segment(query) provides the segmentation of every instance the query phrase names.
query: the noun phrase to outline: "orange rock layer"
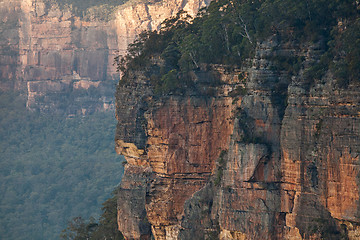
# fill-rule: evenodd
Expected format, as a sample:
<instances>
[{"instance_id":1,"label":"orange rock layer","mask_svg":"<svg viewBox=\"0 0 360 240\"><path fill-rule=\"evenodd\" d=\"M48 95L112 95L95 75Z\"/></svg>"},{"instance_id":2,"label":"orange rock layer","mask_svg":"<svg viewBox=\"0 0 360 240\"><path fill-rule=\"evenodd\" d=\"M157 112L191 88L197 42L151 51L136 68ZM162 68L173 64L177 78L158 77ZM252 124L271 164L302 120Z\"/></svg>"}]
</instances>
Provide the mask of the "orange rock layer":
<instances>
[{"instance_id":1,"label":"orange rock layer","mask_svg":"<svg viewBox=\"0 0 360 240\"><path fill-rule=\"evenodd\" d=\"M92 15L91 10L87 11L86 19L76 16L68 7L60 7L56 1L46 0L8 0L1 1L0 8L1 17L0 28L0 76L2 80L0 84L0 90L17 90L27 94L27 108L34 110L39 110L43 112L57 112L63 103L62 96L72 96L75 100L68 103L68 114L80 114L87 112L109 110L114 108L113 87L120 77L113 59L120 54L125 54L128 46L138 34L145 30L155 30L159 28L162 21L176 14L179 10L184 9L194 16L199 8L204 7L210 3L206 0L179 0L147 2L128 2L112 10L109 16L96 17ZM83 93L89 90L93 92L87 96ZM99 1L99 5L105 4Z\"/></svg>"},{"instance_id":2,"label":"orange rock layer","mask_svg":"<svg viewBox=\"0 0 360 240\"><path fill-rule=\"evenodd\" d=\"M259 46L251 68L243 69L247 74L246 86L238 80L239 70L226 71L220 66L212 66L208 73L195 75L194 81L197 89L208 89L212 87L207 78L212 74L223 81L212 95L205 94L206 90L194 92L189 91L183 95L154 96L149 80L138 75L126 85L120 86L117 93L117 117L119 121L116 139L118 152L126 156L129 166L124 179L136 178L142 174L141 187L132 188L124 180L119 194L128 193L127 197L118 197L119 229L127 239L144 239L152 237L163 240L185 239L360 239L359 190L360 158L360 85L352 85L345 89L334 87L334 81L329 74L321 84L316 82L310 87L302 81L302 72L291 78L284 73L273 72L272 63L266 56L272 52L277 41L268 41ZM299 49L278 45L282 50L279 54L293 54L311 56L311 48ZM237 87L246 87L246 94L240 96L233 93ZM285 94L277 92L280 84L288 86ZM314 60L309 57L304 61L304 66ZM136 202L131 196L141 196L141 201ZM130 206L137 209L133 215Z\"/></svg>"}]
</instances>

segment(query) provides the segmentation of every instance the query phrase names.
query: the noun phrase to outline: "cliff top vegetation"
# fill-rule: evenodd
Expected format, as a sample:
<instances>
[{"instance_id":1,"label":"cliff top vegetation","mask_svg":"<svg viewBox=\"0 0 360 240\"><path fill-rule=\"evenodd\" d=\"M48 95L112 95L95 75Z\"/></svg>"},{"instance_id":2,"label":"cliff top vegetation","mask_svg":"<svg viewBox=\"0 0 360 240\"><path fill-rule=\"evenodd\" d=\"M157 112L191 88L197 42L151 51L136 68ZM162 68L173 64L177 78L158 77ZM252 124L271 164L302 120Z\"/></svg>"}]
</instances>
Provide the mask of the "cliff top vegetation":
<instances>
[{"instance_id":1,"label":"cliff top vegetation","mask_svg":"<svg viewBox=\"0 0 360 240\"><path fill-rule=\"evenodd\" d=\"M55 1L61 9L69 8L74 14L76 16L88 21L98 20L109 21L112 17L116 9L120 6L135 5L141 3L147 3L151 4L162 1L160 0L85 0L87 1L81 0L46 0L49 5L53 4Z\"/></svg>"},{"instance_id":2,"label":"cliff top vegetation","mask_svg":"<svg viewBox=\"0 0 360 240\"><path fill-rule=\"evenodd\" d=\"M220 64L242 66L252 57L257 44L274 36L282 42L291 42L300 45L321 42L324 50L321 60L313 65L307 73L308 79L321 79L326 70L331 70L340 85L344 87L354 81L360 81L360 12L359 2L354 0L284 0L280 1L274 0L241 0L237 1L229 0L218 0L212 2L208 8L201 9L196 17L192 18L185 12L179 12L175 17L165 20L160 31L144 32L138 36L137 40L129 46L127 55L116 59L118 63L118 69L124 73L120 84L124 83L131 78L132 71L142 71L150 79L156 93L166 93L179 90L192 83L187 73L199 69L202 63L211 64ZM293 64L287 64L291 69Z\"/></svg>"},{"instance_id":3,"label":"cliff top vegetation","mask_svg":"<svg viewBox=\"0 0 360 240\"><path fill-rule=\"evenodd\" d=\"M48 3L56 2L62 10L66 7L72 10L75 15L80 17L85 20L103 20L108 21L111 17L112 13L116 7L122 5L129 0L85 0L87 1L79 0L48 0Z\"/></svg>"}]
</instances>

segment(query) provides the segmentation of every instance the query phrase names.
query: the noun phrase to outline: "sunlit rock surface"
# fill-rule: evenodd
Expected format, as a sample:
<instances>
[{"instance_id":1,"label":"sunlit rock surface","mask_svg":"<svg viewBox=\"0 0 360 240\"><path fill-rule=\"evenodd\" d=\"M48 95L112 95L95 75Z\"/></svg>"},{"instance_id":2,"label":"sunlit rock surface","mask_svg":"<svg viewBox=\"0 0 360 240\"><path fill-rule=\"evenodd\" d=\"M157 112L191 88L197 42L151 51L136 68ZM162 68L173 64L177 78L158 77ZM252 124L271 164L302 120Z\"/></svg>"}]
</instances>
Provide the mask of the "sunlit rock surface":
<instances>
[{"instance_id":1,"label":"sunlit rock surface","mask_svg":"<svg viewBox=\"0 0 360 240\"><path fill-rule=\"evenodd\" d=\"M141 201L134 202L129 198L119 197L118 208L119 216L124 214L124 204L136 204L134 215L127 207L125 220L119 217L119 228L127 239L138 239L143 235L149 237L149 233L138 229L145 220L155 239L339 239L359 239L359 201L360 101L360 85L352 85L345 89L337 87L331 74L327 74L324 81L311 84L304 80L303 74L309 64L317 59L319 46L283 45L274 38L258 45L255 56L250 65L241 69L230 69L225 66L213 66L193 72L195 89L189 89L183 94L171 94L159 97L153 93L149 80L140 73L135 73L129 82L119 85L116 95L116 109L118 124L116 139L118 152L128 157L128 171L124 174L130 178L138 178L146 173L141 187L123 186L119 195L128 194L138 195L140 187L142 194ZM270 55L298 56L303 58L302 68L295 76L283 71L274 70L275 63L270 60ZM139 209L145 210L147 215L139 215ZM214 85L215 80L222 80L220 85ZM245 91L234 91L244 87Z\"/></svg>"},{"instance_id":2,"label":"sunlit rock surface","mask_svg":"<svg viewBox=\"0 0 360 240\"><path fill-rule=\"evenodd\" d=\"M162 21L183 9L187 10L191 15L195 15L198 9L207 5L209 1L202 0L180 1L174 0L151 3L147 2L128 2L114 9L104 20L91 15L84 19L77 16L67 7L60 7L55 1L45 0L2 0L0 4L0 36L0 89L7 90L19 90L27 95L27 108L34 110L38 110L42 112L64 112L68 114L84 114L95 111L114 110L114 87L119 79L119 74L114 63L114 58L120 54L124 54L129 43L133 42L137 34L144 30L155 30L159 28Z\"/></svg>"}]
</instances>

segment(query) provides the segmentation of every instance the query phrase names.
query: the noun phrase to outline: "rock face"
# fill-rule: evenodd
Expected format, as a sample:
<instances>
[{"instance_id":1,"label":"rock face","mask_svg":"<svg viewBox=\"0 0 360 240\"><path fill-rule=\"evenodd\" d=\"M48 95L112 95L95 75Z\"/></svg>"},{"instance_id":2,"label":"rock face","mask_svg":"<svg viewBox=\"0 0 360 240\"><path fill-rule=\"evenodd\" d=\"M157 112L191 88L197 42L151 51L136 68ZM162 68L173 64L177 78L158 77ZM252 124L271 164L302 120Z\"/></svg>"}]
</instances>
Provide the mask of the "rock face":
<instances>
[{"instance_id":1,"label":"rock face","mask_svg":"<svg viewBox=\"0 0 360 240\"><path fill-rule=\"evenodd\" d=\"M360 85L351 85L345 89L337 87L330 73L325 76L322 82L309 82L303 75L311 62L316 61L321 46L309 46L283 45L274 38L258 45L255 56L250 65L241 69L229 69L225 66L209 66L192 74L195 86L181 95L172 94L163 96L155 96L149 81L139 72L133 74L132 80L118 86L116 97L116 112L119 123L116 137L117 151L125 156L128 163L118 202L118 221L119 229L127 239L149 239L151 234L157 239L360 239L359 195L360 111ZM301 57L301 70L294 73L278 70L274 56ZM129 178L135 181L129 184Z\"/></svg>"},{"instance_id":2,"label":"rock face","mask_svg":"<svg viewBox=\"0 0 360 240\"><path fill-rule=\"evenodd\" d=\"M116 13L116 27L119 34L119 48L120 54L125 53L128 45L134 41L135 37L144 30L158 30L163 20L175 15L181 10L185 10L190 16L195 16L199 9L208 6L211 0L172 0L170 1L155 1L154 3L148 2L143 3L139 2L132 3L131 1L124 4Z\"/></svg>"},{"instance_id":3,"label":"rock face","mask_svg":"<svg viewBox=\"0 0 360 240\"><path fill-rule=\"evenodd\" d=\"M148 179L149 185L146 191L146 199L139 208L146 209L148 220L152 227L153 234L159 239L175 238L182 227L178 224L183 214L185 201L204 186L214 172L216 164L215 160L223 150L226 150L230 142L230 135L233 130L232 112L235 108L229 95L230 91L241 83L236 76L226 76L227 83L215 97L208 97L205 92L190 96L170 96L160 99L153 99L151 89L144 90L148 84L146 79L141 80L137 77L128 85L123 87L118 90L117 114L119 121L117 136L117 151L125 156L129 164L143 168L145 172L150 168L153 175ZM120 230L130 239L135 238L128 229L134 227L129 225L130 221L119 221ZM208 88L211 83L199 77L198 84ZM135 108L126 109L126 98ZM140 224L143 220L138 218L138 222L131 221L131 224ZM128 175L139 174L128 171ZM119 199L119 206L124 203ZM211 139L218 139L215 141L208 141ZM125 218L132 218L128 214ZM215 69L213 75L218 72ZM128 202L134 202L130 198ZM120 207L119 212L123 212Z\"/></svg>"},{"instance_id":4,"label":"rock face","mask_svg":"<svg viewBox=\"0 0 360 240\"><path fill-rule=\"evenodd\" d=\"M1 15L0 24L0 90L4 91L11 90L15 88L15 80L17 77L17 70L19 59L19 36L18 31L19 23L19 19L18 17L21 11L21 1L12 2L4 1L0 1L0 17Z\"/></svg>"},{"instance_id":5,"label":"rock face","mask_svg":"<svg viewBox=\"0 0 360 240\"><path fill-rule=\"evenodd\" d=\"M112 80L116 80L116 76L110 66L109 60L113 58L116 48L116 36L115 32L108 24L96 22L89 23L80 21L80 19L75 17L68 11L61 11L57 5L46 6L45 2L37 1L24 6L25 17L21 22L21 28L20 55L21 60L20 68L27 86L28 97L27 106L31 109L39 109L42 111L47 111L60 108L61 100L59 101L63 95L77 92L79 96L75 96L74 102L80 101L84 107L76 106L69 112L78 111L87 111L91 104L94 109L104 107L111 99L106 99L110 94L103 94L103 106L96 97L89 96L93 93L85 92L91 88L103 88L102 91L106 91L106 84L110 84Z\"/></svg>"},{"instance_id":6,"label":"rock face","mask_svg":"<svg viewBox=\"0 0 360 240\"><path fill-rule=\"evenodd\" d=\"M175 14L181 9L185 9L194 15L199 7L204 7L209 2L202 0L179 1L175 0L153 3L127 3L114 9L107 21L91 16L85 19L75 16L71 9L60 7L55 1L45 0L9 0L0 2L1 19L0 28L1 35L0 42L0 63L1 79L0 88L4 90L19 90L28 95L27 105L29 109L45 112L64 112L68 114L85 114L89 112L106 110L114 108L113 87L120 78L114 65L114 56L125 53L128 44L132 42L137 34L144 30L154 30L158 28L163 20Z\"/></svg>"}]
</instances>

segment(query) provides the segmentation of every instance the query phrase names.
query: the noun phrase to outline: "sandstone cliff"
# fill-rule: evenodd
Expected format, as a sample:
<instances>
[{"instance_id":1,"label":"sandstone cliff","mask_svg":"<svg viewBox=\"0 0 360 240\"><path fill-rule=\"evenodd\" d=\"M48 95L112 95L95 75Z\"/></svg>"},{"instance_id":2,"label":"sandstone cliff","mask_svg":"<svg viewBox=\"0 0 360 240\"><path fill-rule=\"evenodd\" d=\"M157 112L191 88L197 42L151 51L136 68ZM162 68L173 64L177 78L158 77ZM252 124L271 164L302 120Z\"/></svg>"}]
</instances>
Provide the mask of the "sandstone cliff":
<instances>
[{"instance_id":1,"label":"sandstone cliff","mask_svg":"<svg viewBox=\"0 0 360 240\"><path fill-rule=\"evenodd\" d=\"M19 58L19 35L17 30L19 26L19 21L18 17L21 11L21 1L15 2L0 1L0 14L1 18L0 25L0 90L11 90L15 88L15 83Z\"/></svg>"},{"instance_id":2,"label":"sandstone cliff","mask_svg":"<svg viewBox=\"0 0 360 240\"><path fill-rule=\"evenodd\" d=\"M144 30L149 30L151 31L158 30L162 22L166 19L174 15L181 10L185 10L190 16L195 16L199 9L208 6L211 0L174 0L170 1L155 1L154 3L148 2L143 3L141 2L134 2L130 1L121 6L116 13L116 17L115 24L117 29L120 54L124 54L128 45L134 41L135 37Z\"/></svg>"},{"instance_id":3,"label":"sandstone cliff","mask_svg":"<svg viewBox=\"0 0 360 240\"><path fill-rule=\"evenodd\" d=\"M338 88L330 72L320 81L310 83L303 75L311 63L317 60L322 47L316 44L308 45L284 44L275 37L257 45L255 56L248 66L237 69L219 65L204 66L192 73L193 87L182 94L172 93L160 96L154 93L150 80L140 72L134 72L130 80L119 85L116 95L116 113L118 121L116 140L118 154L124 155L128 162L118 199L118 221L119 229L127 239L150 239L151 235L158 239L344 239L360 239L359 199L360 105L359 85L353 84L345 88ZM301 61L301 69L295 73L284 71L278 68L273 56L298 57Z\"/></svg>"},{"instance_id":4,"label":"sandstone cliff","mask_svg":"<svg viewBox=\"0 0 360 240\"><path fill-rule=\"evenodd\" d=\"M1 20L0 29L1 34L0 43L0 68L1 78L0 89L5 90L19 90L28 95L27 105L29 109L38 110L45 112L65 112L69 114L84 114L88 112L110 109L114 109L113 87L120 77L114 65L114 56L125 53L128 44L132 42L137 34L144 30L154 30L158 28L163 20L175 14L181 9L185 9L194 15L199 8L207 5L208 1L203 0L146 2L129 2L111 10L105 20L91 15L90 8L88 18L80 18L68 7L60 6L56 1L46 0L13 0L9 1L0 1Z\"/></svg>"}]
</instances>

